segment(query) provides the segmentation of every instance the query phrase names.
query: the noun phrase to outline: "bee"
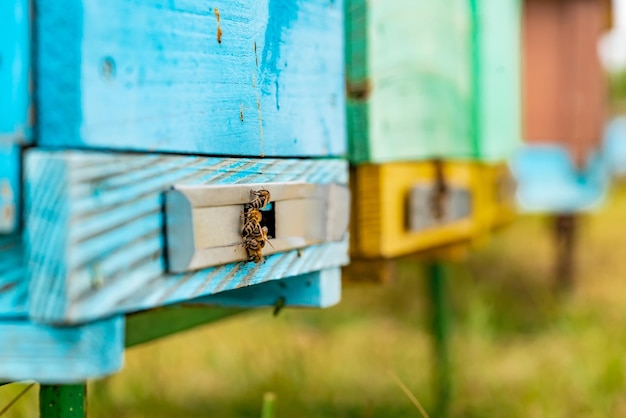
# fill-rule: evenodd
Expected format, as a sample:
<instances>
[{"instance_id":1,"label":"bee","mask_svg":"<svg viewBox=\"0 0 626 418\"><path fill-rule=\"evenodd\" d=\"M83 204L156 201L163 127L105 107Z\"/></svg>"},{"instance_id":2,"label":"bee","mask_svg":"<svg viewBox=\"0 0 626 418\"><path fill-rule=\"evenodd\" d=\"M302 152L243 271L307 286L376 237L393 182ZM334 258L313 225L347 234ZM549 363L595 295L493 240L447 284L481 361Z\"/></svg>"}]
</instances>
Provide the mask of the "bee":
<instances>
[{"instance_id":1,"label":"bee","mask_svg":"<svg viewBox=\"0 0 626 418\"><path fill-rule=\"evenodd\" d=\"M260 223L262 219L262 215L260 211L256 209L253 208L249 208L246 212L242 212L241 218L242 217L243 218L245 223L252 221L259 223Z\"/></svg>"},{"instance_id":2,"label":"bee","mask_svg":"<svg viewBox=\"0 0 626 418\"><path fill-rule=\"evenodd\" d=\"M286 301L284 297L282 296L278 298L274 305L273 316L277 316L280 312L285 306L286 305Z\"/></svg>"},{"instance_id":3,"label":"bee","mask_svg":"<svg viewBox=\"0 0 626 418\"><path fill-rule=\"evenodd\" d=\"M257 191L251 190L250 192L253 197L249 203L249 207L255 209L263 209L270 202L271 196L269 190L262 189Z\"/></svg>"},{"instance_id":4,"label":"bee","mask_svg":"<svg viewBox=\"0 0 626 418\"><path fill-rule=\"evenodd\" d=\"M245 237L243 244L246 249L248 255L250 260L256 262L254 263L259 263L263 261L262 250L264 244L250 237Z\"/></svg>"},{"instance_id":5,"label":"bee","mask_svg":"<svg viewBox=\"0 0 626 418\"><path fill-rule=\"evenodd\" d=\"M262 238L263 234L261 224L255 219L251 218L246 220L241 231L241 234L244 239L250 237L256 239Z\"/></svg>"},{"instance_id":6,"label":"bee","mask_svg":"<svg viewBox=\"0 0 626 418\"><path fill-rule=\"evenodd\" d=\"M266 226L262 226L260 233L261 232L260 236L254 237L260 244L262 249L263 247L264 249L265 243L269 244L272 248L274 248L270 241L269 243L268 229Z\"/></svg>"}]
</instances>

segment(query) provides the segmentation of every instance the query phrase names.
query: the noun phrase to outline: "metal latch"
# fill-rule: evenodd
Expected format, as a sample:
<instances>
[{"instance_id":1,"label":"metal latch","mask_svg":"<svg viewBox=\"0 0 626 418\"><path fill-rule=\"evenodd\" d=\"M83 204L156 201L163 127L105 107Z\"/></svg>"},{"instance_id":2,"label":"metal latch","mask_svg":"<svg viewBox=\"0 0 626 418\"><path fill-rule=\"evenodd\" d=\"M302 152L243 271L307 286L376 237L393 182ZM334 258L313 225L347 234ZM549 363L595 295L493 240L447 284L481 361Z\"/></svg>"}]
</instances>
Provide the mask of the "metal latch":
<instances>
[{"instance_id":1,"label":"metal latch","mask_svg":"<svg viewBox=\"0 0 626 418\"><path fill-rule=\"evenodd\" d=\"M263 211L263 222L269 236L268 245L263 248L263 256L327 242L340 241L347 236L349 219L350 193L347 186L336 184L292 183L278 183L192 186L176 185L165 194L166 230L166 240L168 267L171 272L181 272L241 261L249 261L249 256L242 242L243 215L245 206L251 200L251 191L265 189L271 193L270 203Z\"/></svg>"}]
</instances>

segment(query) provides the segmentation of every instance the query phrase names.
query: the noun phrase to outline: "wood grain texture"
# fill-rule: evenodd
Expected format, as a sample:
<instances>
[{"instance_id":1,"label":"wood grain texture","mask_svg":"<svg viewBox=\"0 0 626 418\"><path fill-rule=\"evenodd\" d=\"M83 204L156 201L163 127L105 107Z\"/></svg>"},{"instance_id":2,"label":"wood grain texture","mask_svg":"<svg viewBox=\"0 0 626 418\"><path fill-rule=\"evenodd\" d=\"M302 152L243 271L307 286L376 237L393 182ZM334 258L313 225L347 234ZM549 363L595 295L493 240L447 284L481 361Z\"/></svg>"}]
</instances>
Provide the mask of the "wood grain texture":
<instances>
[{"instance_id":1,"label":"wood grain texture","mask_svg":"<svg viewBox=\"0 0 626 418\"><path fill-rule=\"evenodd\" d=\"M19 146L9 143L0 143L0 234L14 233L18 230L20 218L21 188L21 152Z\"/></svg>"},{"instance_id":2,"label":"wood grain texture","mask_svg":"<svg viewBox=\"0 0 626 418\"><path fill-rule=\"evenodd\" d=\"M314 183L347 184L347 162L340 160L266 160L209 158L153 155L119 155L90 152L48 152L33 150L26 154L27 255L29 262L30 291L29 313L38 320L56 323L70 323L86 321L119 312L127 312L156 307L268 281L347 264L347 240L325 244L268 256L263 263L240 262L183 274L166 274L163 239L162 192L175 184L235 184L298 181Z\"/></svg>"},{"instance_id":3,"label":"wood grain texture","mask_svg":"<svg viewBox=\"0 0 626 418\"><path fill-rule=\"evenodd\" d=\"M44 146L93 148L252 156L329 156L345 154L345 112L343 58L343 2L339 0L219 0L209 3L199 0L143 0L137 1L113 0L103 3L97 0L36 0L37 60L38 142Z\"/></svg>"},{"instance_id":4,"label":"wood grain texture","mask_svg":"<svg viewBox=\"0 0 626 418\"><path fill-rule=\"evenodd\" d=\"M28 287L26 282L23 253L22 241L20 235L10 235L4 236L0 235L0 318L8 318L23 317L26 313L26 304Z\"/></svg>"},{"instance_id":5,"label":"wood grain texture","mask_svg":"<svg viewBox=\"0 0 626 418\"><path fill-rule=\"evenodd\" d=\"M346 55L348 86L348 124L350 159L355 163L373 162L378 163L436 158L495 160L506 158L520 141L519 20L519 0L451 0L427 2L415 2L371 0L351 0L346 2Z\"/></svg>"},{"instance_id":6,"label":"wood grain texture","mask_svg":"<svg viewBox=\"0 0 626 418\"><path fill-rule=\"evenodd\" d=\"M351 254L356 257L373 258L388 258L434 248L440 246L468 240L478 231L477 215L475 203L472 197L472 207L470 217L438 226L426 230L411 232L407 227L407 201L411 188L416 185L434 183L435 179L434 163L424 162L413 163L392 163L377 165L361 165L356 167L353 178L353 212L355 216L351 233L354 237L351 243ZM443 165L445 183L452 187L465 188L474 196L480 178L477 169L477 164L449 162ZM431 216L427 212L422 216Z\"/></svg>"},{"instance_id":7,"label":"wood grain texture","mask_svg":"<svg viewBox=\"0 0 626 418\"><path fill-rule=\"evenodd\" d=\"M4 142L27 142L31 137L30 102L30 0L3 0L0 4L0 138L0 145Z\"/></svg>"},{"instance_id":8,"label":"wood grain texture","mask_svg":"<svg viewBox=\"0 0 626 418\"><path fill-rule=\"evenodd\" d=\"M120 316L75 327L53 327L34 323L24 319L0 319L0 381L36 380L41 383L66 383L83 382L88 379L100 377L111 374L121 369L123 361L124 337L124 318Z\"/></svg>"}]
</instances>

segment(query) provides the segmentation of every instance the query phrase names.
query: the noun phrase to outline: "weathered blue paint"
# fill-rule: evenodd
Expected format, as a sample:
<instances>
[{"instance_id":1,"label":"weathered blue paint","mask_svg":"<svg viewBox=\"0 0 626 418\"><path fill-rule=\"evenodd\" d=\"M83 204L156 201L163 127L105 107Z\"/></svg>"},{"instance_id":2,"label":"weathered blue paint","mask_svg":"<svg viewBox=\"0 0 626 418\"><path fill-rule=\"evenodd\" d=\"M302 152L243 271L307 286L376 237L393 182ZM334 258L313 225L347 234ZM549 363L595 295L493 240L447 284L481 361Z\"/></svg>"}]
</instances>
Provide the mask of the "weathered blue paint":
<instances>
[{"instance_id":1,"label":"weathered blue paint","mask_svg":"<svg viewBox=\"0 0 626 418\"><path fill-rule=\"evenodd\" d=\"M10 235L6 236L0 236L0 318L10 318L23 317L26 313L27 284L25 278L22 241L20 235Z\"/></svg>"},{"instance_id":2,"label":"weathered blue paint","mask_svg":"<svg viewBox=\"0 0 626 418\"><path fill-rule=\"evenodd\" d=\"M21 159L20 149L17 145L0 143L0 234L14 233L18 229L20 209L21 192L20 183L20 157Z\"/></svg>"},{"instance_id":3,"label":"weathered blue paint","mask_svg":"<svg viewBox=\"0 0 626 418\"><path fill-rule=\"evenodd\" d=\"M597 154L592 155L588 160L585 168L581 171L576 170L569 157L566 150L555 144L527 146L519 153L515 157L512 162L512 170L518 184L517 193L517 199L523 210L529 212L564 213L576 213L593 209L604 200L608 187L608 169L601 155Z\"/></svg>"},{"instance_id":4,"label":"weathered blue paint","mask_svg":"<svg viewBox=\"0 0 626 418\"><path fill-rule=\"evenodd\" d=\"M219 293L197 300L210 305L241 307L273 306L280 303L288 307L327 307L337 304L341 297L341 272L340 267L278 280L271 280L261 284Z\"/></svg>"},{"instance_id":5,"label":"weathered blue paint","mask_svg":"<svg viewBox=\"0 0 626 418\"><path fill-rule=\"evenodd\" d=\"M0 318L0 381L36 380L41 383L74 383L111 374L121 369L123 361L124 339L124 318L120 316L75 327L53 327L34 323L24 319L10 319Z\"/></svg>"},{"instance_id":6,"label":"weathered blue paint","mask_svg":"<svg viewBox=\"0 0 626 418\"><path fill-rule=\"evenodd\" d=\"M29 0L3 0L0 4L0 144L4 142L25 142L31 137L30 120L29 121L30 101L29 87L30 79L30 19Z\"/></svg>"},{"instance_id":7,"label":"weathered blue paint","mask_svg":"<svg viewBox=\"0 0 626 418\"><path fill-rule=\"evenodd\" d=\"M127 155L86 152L49 152L33 150L27 152L25 165L27 218L26 243L30 282L29 313L38 320L56 323L71 323L91 320L116 313L146 309L274 280L339 266L348 263L347 240L267 256L264 263L240 262L183 274L168 274L165 269L163 251L162 192L175 184L197 185L202 184L262 183L294 181L347 184L347 164L344 160L238 159L210 158L152 155Z\"/></svg>"},{"instance_id":8,"label":"weathered blue paint","mask_svg":"<svg viewBox=\"0 0 626 418\"><path fill-rule=\"evenodd\" d=\"M217 0L211 3L199 0L143 0L130 2L123 0L100 1L96 0L36 0L38 141L43 146L117 149L248 156L321 156L340 155L345 152L345 116L342 26L342 0L238 0Z\"/></svg>"}]
</instances>

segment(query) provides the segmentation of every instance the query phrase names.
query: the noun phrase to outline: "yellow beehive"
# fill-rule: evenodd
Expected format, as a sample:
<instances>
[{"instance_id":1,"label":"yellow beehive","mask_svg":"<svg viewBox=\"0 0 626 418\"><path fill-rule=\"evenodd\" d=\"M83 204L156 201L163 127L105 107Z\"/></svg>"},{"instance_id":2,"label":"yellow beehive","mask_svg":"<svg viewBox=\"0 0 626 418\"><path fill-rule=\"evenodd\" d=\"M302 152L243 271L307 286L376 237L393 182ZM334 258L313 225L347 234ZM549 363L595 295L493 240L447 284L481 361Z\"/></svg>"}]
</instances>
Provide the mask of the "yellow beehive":
<instances>
[{"instance_id":1,"label":"yellow beehive","mask_svg":"<svg viewBox=\"0 0 626 418\"><path fill-rule=\"evenodd\" d=\"M368 164L358 166L353 168L351 181L353 194L352 208L351 253L355 258L390 258L462 242L468 242L481 231L480 214L480 199L476 198L483 175L479 163L455 162L423 162L391 163L378 165ZM436 190L442 182L448 193L455 191L466 195L468 208L465 216L448 219L435 219L430 226L416 230L409 228L409 220L412 215L425 219L434 217L428 208L421 207L421 213L414 213L416 209L409 204L411 193L417 188ZM443 211L454 209L450 203L444 203ZM431 205L436 206L434 200Z\"/></svg>"}]
</instances>

